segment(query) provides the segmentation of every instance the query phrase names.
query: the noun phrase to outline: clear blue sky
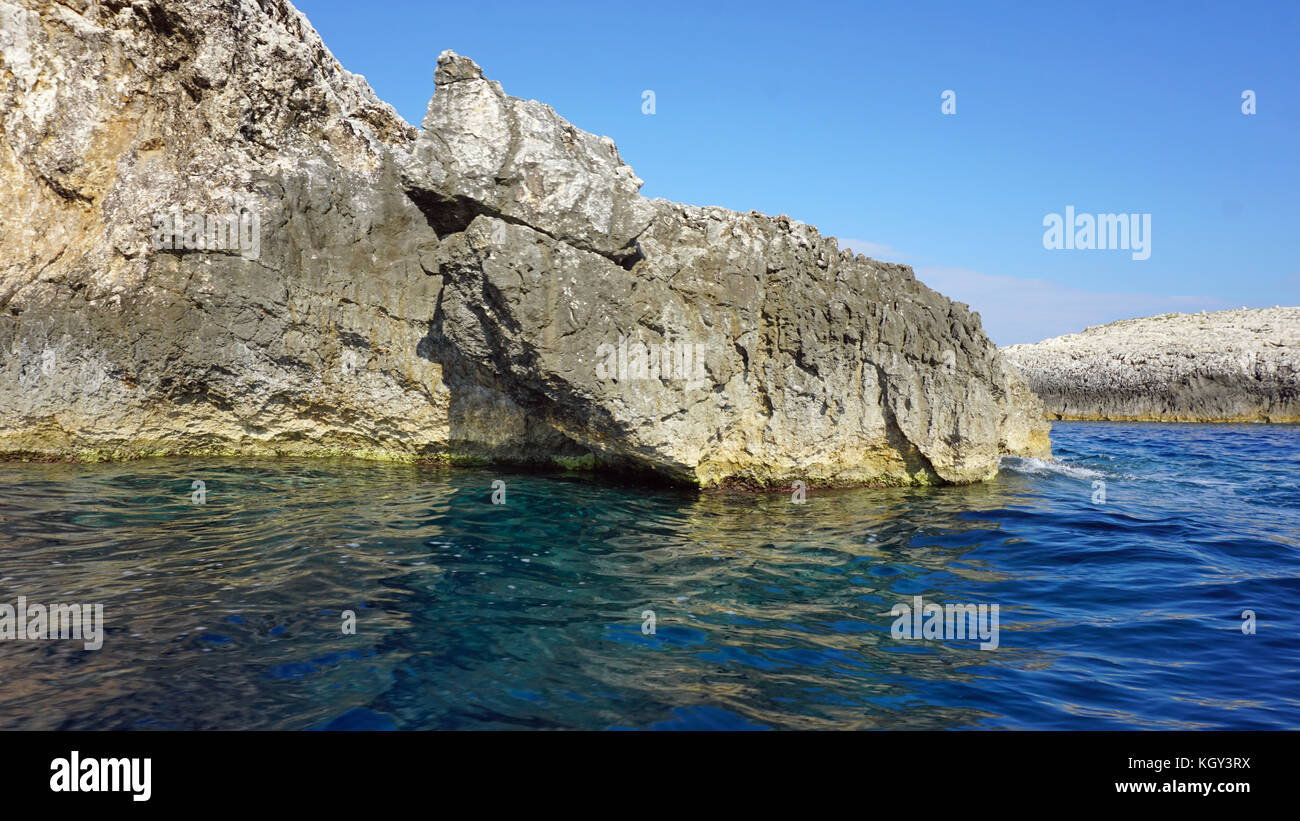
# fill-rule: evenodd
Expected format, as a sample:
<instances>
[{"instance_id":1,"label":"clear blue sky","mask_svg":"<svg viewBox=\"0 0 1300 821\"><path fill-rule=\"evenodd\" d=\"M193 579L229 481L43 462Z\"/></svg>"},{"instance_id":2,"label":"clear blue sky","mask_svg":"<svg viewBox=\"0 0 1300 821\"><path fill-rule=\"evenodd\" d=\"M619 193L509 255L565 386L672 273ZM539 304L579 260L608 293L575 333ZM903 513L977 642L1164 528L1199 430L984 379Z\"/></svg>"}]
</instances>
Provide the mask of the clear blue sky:
<instances>
[{"instance_id":1,"label":"clear blue sky","mask_svg":"<svg viewBox=\"0 0 1300 821\"><path fill-rule=\"evenodd\" d=\"M436 56L447 47L474 59L512 95L543 100L580 128L614 138L623 157L645 181L644 195L792 216L875 257L914 265L921 280L981 311L989 335L1000 344L1033 341L1119 318L1171 311L1300 304L1300 2L1230 3L763 3L356 2L299 0L298 4L345 67L366 77L377 93L417 126L430 96ZM1043 217L1071 205L1080 213L1151 213L1152 256L1139 262L1125 251L1043 249ZM941 114L942 92L956 93L956 115ZM1243 115L1241 93L1255 91L1257 114ZM642 114L642 91L656 93L656 114Z\"/></svg>"}]
</instances>

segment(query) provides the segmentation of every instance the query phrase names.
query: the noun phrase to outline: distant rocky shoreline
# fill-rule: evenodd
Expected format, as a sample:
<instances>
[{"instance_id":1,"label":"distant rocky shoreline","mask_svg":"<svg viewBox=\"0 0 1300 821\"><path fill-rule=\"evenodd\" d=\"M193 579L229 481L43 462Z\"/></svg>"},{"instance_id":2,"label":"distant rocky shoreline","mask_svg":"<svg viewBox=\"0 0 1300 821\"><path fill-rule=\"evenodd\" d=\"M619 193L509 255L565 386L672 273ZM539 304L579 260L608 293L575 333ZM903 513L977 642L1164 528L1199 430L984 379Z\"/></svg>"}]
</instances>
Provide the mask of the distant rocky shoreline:
<instances>
[{"instance_id":1,"label":"distant rocky shoreline","mask_svg":"<svg viewBox=\"0 0 1300 821\"><path fill-rule=\"evenodd\" d=\"M1300 307L1277 307L1269 309L1245 309L1193 314L1174 314L1125 320L1033 344L1008 346L1001 350L1039 396L1049 419L1074 420L1300 423Z\"/></svg>"}]
</instances>

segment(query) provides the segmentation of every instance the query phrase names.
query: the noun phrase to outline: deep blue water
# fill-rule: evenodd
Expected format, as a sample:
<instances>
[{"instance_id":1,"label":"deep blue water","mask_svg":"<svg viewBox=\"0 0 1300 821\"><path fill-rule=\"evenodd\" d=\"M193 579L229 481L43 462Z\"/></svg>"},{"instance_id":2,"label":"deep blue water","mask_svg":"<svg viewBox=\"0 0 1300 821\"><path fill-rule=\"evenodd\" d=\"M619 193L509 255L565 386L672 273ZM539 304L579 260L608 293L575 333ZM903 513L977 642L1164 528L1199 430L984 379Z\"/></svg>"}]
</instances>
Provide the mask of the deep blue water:
<instances>
[{"instance_id":1,"label":"deep blue water","mask_svg":"<svg viewBox=\"0 0 1300 821\"><path fill-rule=\"evenodd\" d=\"M997 481L965 488L811 491L800 506L788 494L706 493L614 485L597 479L321 460L159 460L103 465L0 464L0 602L101 602L108 631L102 650L88 651L74 641L0 641L0 728L583 728L1163 728L1300 729L1300 426L1056 423L1053 433L1057 464L1009 459ZM999 647L982 651L975 640L895 640L890 608L919 594L929 602L998 604ZM206 504L190 503L195 479L206 483ZM505 505L490 503L496 479L506 482ZM341 631L344 609L356 614L356 634ZM1255 634L1242 632L1244 610L1256 613ZM642 631L645 610L656 613L653 635Z\"/></svg>"}]
</instances>

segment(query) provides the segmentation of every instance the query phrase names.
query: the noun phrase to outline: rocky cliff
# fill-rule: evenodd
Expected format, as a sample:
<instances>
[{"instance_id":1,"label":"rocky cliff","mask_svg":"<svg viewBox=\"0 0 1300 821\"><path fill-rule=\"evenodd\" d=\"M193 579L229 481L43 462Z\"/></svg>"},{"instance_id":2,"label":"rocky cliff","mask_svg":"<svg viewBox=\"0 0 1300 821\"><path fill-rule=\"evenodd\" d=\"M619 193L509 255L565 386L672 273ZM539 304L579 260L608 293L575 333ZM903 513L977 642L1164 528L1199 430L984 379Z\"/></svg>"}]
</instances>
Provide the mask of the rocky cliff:
<instances>
[{"instance_id":1,"label":"rocky cliff","mask_svg":"<svg viewBox=\"0 0 1300 821\"><path fill-rule=\"evenodd\" d=\"M1037 343L1003 348L1006 357L1023 372L1032 389L1039 394L1050 417L1058 419L1159 421L1300 422L1300 308L1277 308L1193 314L1176 314L1125 320Z\"/></svg>"},{"instance_id":2,"label":"rocky cliff","mask_svg":"<svg viewBox=\"0 0 1300 821\"><path fill-rule=\"evenodd\" d=\"M554 463L645 470L688 484L968 482L993 476L1000 453L1044 454L1049 448L1040 405L983 334L977 316L917 282L910 269L853 255L791 219L649 200L610 139L581 132L542 103L511 98L471 61L447 51L438 59L434 93L421 129L413 128L335 61L304 17L284 1L0 2L0 183L9 194L0 213L0 454L117 459L159 453L346 454L384 458Z\"/></svg>"}]
</instances>

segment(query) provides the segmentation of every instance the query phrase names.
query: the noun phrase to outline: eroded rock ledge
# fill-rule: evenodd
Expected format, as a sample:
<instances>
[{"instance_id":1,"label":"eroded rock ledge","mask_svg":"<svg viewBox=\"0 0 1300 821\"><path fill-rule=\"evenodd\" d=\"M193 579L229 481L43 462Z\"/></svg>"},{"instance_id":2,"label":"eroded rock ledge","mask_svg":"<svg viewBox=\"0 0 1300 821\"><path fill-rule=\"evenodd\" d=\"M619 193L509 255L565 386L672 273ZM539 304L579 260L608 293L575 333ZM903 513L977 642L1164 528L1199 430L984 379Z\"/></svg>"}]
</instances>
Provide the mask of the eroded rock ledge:
<instances>
[{"instance_id":1,"label":"eroded rock ledge","mask_svg":"<svg viewBox=\"0 0 1300 821\"><path fill-rule=\"evenodd\" d=\"M1082 420L1226 422L1300 422L1300 307L1234 310L1195 314L1174 314L1121 321L1029 345L1008 346L1002 352L1017 366L1040 397L1050 418Z\"/></svg>"},{"instance_id":2,"label":"eroded rock ledge","mask_svg":"<svg viewBox=\"0 0 1300 821\"><path fill-rule=\"evenodd\" d=\"M333 58L303 16L284 1L0 2L5 50L0 75L0 182L11 195L0 209L0 454L123 459L148 454L343 454L386 458L605 466L646 471L689 484L970 482L993 476L999 454L1044 455L1049 447L1041 406L983 333L976 315L916 281L910 268L852 255L811 227L788 219L646 199L611 139L581 132L543 103L512 98L469 59L444 52L423 129L412 128Z\"/></svg>"}]
</instances>

